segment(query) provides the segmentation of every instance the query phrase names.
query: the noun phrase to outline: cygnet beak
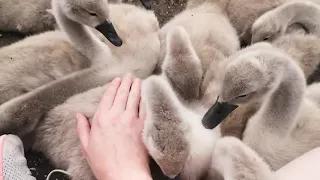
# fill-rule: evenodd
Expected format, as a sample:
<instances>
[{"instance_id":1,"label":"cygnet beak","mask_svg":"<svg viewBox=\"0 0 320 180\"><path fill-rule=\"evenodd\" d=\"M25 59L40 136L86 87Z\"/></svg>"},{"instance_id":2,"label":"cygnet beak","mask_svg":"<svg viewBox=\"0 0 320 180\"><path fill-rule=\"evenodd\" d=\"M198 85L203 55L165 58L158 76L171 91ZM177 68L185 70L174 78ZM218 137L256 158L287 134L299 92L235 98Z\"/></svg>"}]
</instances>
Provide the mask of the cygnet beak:
<instances>
[{"instance_id":1,"label":"cygnet beak","mask_svg":"<svg viewBox=\"0 0 320 180\"><path fill-rule=\"evenodd\" d=\"M96 29L101 33L114 45L120 47L122 45L122 41L120 37L118 35L112 23L107 21L105 21L101 24L96 26L95 29Z\"/></svg>"},{"instance_id":2,"label":"cygnet beak","mask_svg":"<svg viewBox=\"0 0 320 180\"><path fill-rule=\"evenodd\" d=\"M208 111L207 111L202 120L202 122L203 126L207 129L213 129L223 121L232 111L238 107L238 105L229 104L225 102L218 102L218 98L216 102Z\"/></svg>"},{"instance_id":3,"label":"cygnet beak","mask_svg":"<svg viewBox=\"0 0 320 180\"><path fill-rule=\"evenodd\" d=\"M176 180L180 180L180 174L176 175L178 176L169 176L170 179Z\"/></svg>"},{"instance_id":4,"label":"cygnet beak","mask_svg":"<svg viewBox=\"0 0 320 180\"><path fill-rule=\"evenodd\" d=\"M144 7L149 10L151 9L152 1L154 0L140 0Z\"/></svg>"}]
</instances>

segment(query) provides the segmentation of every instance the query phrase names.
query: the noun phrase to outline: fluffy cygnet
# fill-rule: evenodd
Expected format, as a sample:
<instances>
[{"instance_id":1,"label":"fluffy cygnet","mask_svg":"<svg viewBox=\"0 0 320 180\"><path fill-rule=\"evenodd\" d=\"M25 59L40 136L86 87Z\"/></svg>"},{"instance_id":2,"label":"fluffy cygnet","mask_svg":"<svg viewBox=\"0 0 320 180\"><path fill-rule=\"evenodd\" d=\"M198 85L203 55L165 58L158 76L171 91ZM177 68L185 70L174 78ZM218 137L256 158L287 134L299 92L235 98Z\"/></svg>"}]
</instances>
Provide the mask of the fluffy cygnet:
<instances>
[{"instance_id":1,"label":"fluffy cygnet","mask_svg":"<svg viewBox=\"0 0 320 180\"><path fill-rule=\"evenodd\" d=\"M294 33L285 34L284 36L281 36L272 42L273 46L278 48L286 53L291 56L293 60L299 64L308 80L308 85L314 82L317 75L313 72L316 72L320 61L320 43L319 38L314 35L294 32ZM221 132L223 136L230 135L242 139L242 134L245 129L247 122L250 117L256 113L260 106L260 103L256 102L250 103L241 105L236 109L222 122L221 127ZM239 51L242 53L244 51Z\"/></svg>"},{"instance_id":2,"label":"fluffy cygnet","mask_svg":"<svg viewBox=\"0 0 320 180\"><path fill-rule=\"evenodd\" d=\"M211 161L210 157L216 137L215 132L205 129L201 124L201 120L202 116L183 106L179 101L170 86L170 84L161 77L151 77L144 81L143 84L144 99L147 115L143 132L143 139L149 153L159 166L164 174L172 179L179 175L180 179L195 180L201 178L206 172L209 169Z\"/></svg>"},{"instance_id":3,"label":"fluffy cygnet","mask_svg":"<svg viewBox=\"0 0 320 180\"><path fill-rule=\"evenodd\" d=\"M315 90L306 94L309 90L306 85L306 80L303 71L295 61L290 56L276 48L258 49L254 49L240 53L231 60L226 69L219 100L231 104L243 104L251 102L260 102L261 106L257 112L250 118L243 135L243 141L247 144L266 160L273 170L277 170L293 159L310 150L320 145L319 130L320 128L319 117L320 110L317 104L319 96Z\"/></svg>"},{"instance_id":4,"label":"fluffy cygnet","mask_svg":"<svg viewBox=\"0 0 320 180\"><path fill-rule=\"evenodd\" d=\"M166 36L169 31L177 26L183 27L188 34L190 38L192 44L195 50L201 61L204 74L210 65L214 61L216 56L227 56L239 50L240 46L237 34L226 15L224 14L222 9L215 4L214 2L206 1L195 7L186 9L177 15L163 26L159 32L159 35L161 43L161 54L157 68L161 71L162 64L166 53Z\"/></svg>"},{"instance_id":5,"label":"fluffy cygnet","mask_svg":"<svg viewBox=\"0 0 320 180\"><path fill-rule=\"evenodd\" d=\"M310 1L292 1L294 2L289 2L282 5L261 15L254 23L252 26L252 36L251 43L254 43L262 41L271 41L275 39L279 36L284 35L288 27L294 24L300 24L304 28L307 33L310 33L320 37L320 18L316 18L320 16L320 6L317 4Z\"/></svg>"},{"instance_id":6,"label":"fluffy cygnet","mask_svg":"<svg viewBox=\"0 0 320 180\"><path fill-rule=\"evenodd\" d=\"M90 68L81 72L70 72L69 75L63 74L57 79L42 81L36 78L39 76L32 76L36 72L31 72L30 69L17 69L27 71L31 74L25 74L25 78L29 81L25 81L21 84L33 83L38 81L43 82L31 87L29 91L25 94L17 97L5 103L0 106L0 121L9 123L0 123L4 126L0 127L0 134L6 133L17 133L21 136L33 129L33 125L37 124L38 120L51 109L62 103L71 96L88 90L95 87L103 85L110 80L104 77L105 75L110 76L108 72L112 69L119 71L118 73L131 72L142 77L150 75L155 68L160 51L160 44L157 32L159 28L158 21L153 13L142 8L132 5L119 4L114 6L110 13L110 17L118 19L119 24L115 23L115 27L119 33L123 37L123 44L120 48L109 44L112 48L108 48L112 53L112 59L102 59L105 60L112 60L117 62L115 65L107 66L102 62L102 64ZM50 46L57 41L53 35L52 41L44 42L40 39L37 47L42 47L48 42ZM57 47L56 51L48 50L48 51L57 53L67 51L66 48ZM40 64L46 67L46 63L42 64L42 60L29 59L36 64ZM54 69L65 68L63 63L57 64ZM13 63L5 65L12 67L12 71L17 72L16 67L10 66ZM23 127L20 126L20 123L31 124ZM19 73L7 73L11 77ZM13 87L9 92L20 89ZM61 62L68 61L68 59L61 58ZM46 73L46 71L42 72L39 67L37 72ZM69 63L77 64L73 61L79 60L78 58L71 62ZM26 67L32 66L24 62ZM127 25L131 23L132 29ZM134 21L139 18L141 21ZM7 72L3 69L2 73ZM103 45L107 48L109 46Z\"/></svg>"},{"instance_id":7,"label":"fluffy cygnet","mask_svg":"<svg viewBox=\"0 0 320 180\"><path fill-rule=\"evenodd\" d=\"M111 65L117 62L107 45L103 43L89 31L85 25L94 27L98 25L103 26L109 17L108 7L103 0L94 0L91 12L98 13L102 15L94 16L80 12L72 11L64 6L65 3L70 5L66 7L80 8L78 7L87 8L87 1L81 1L76 5L73 0L60 0L62 1L53 0L54 8L54 13L63 31L52 31L29 37L23 40L6 47L0 49L1 70L0 75L0 93L1 97L0 104L10 99L30 91L46 83L82 69L99 64ZM101 29L106 37L112 38L116 41L121 41L111 23L109 26ZM109 28L113 29L107 34L104 33ZM68 17L74 18L69 19Z\"/></svg>"},{"instance_id":8,"label":"fluffy cygnet","mask_svg":"<svg viewBox=\"0 0 320 180\"><path fill-rule=\"evenodd\" d=\"M56 22L54 18L51 13L48 13L47 9L51 9L51 0L34 0L14 1L0 0L0 10L1 14L0 19L0 30L5 31L11 31L23 33L28 34L35 34L40 33L45 31L54 30L56 26ZM149 10L151 6L149 0L141 0L142 4ZM115 3L121 3L123 0L105 0L106 3L114 4Z\"/></svg>"},{"instance_id":9,"label":"fluffy cygnet","mask_svg":"<svg viewBox=\"0 0 320 180\"><path fill-rule=\"evenodd\" d=\"M174 178L178 176L182 179L193 180L199 179L205 175L211 164L211 157L215 139L219 137L219 129L213 130L206 130L201 123L201 119L207 109L201 106L201 104L198 100L203 73L201 67L201 62L196 53L187 32L181 27L175 27L167 35L166 56L163 65L163 74L150 77L143 82L142 87L142 101L146 110L147 114L143 131L143 140L147 148L149 153L159 166L164 174L170 178Z\"/></svg>"},{"instance_id":10,"label":"fluffy cygnet","mask_svg":"<svg viewBox=\"0 0 320 180\"><path fill-rule=\"evenodd\" d=\"M264 13L270 10L275 8L283 3L283 0L188 0L187 9L196 7L205 2L209 3L213 3L222 9L222 11L229 19L231 23L234 27L236 29L237 33L240 37L239 38L242 45L246 45L246 44L251 37L251 29L252 25L257 18Z\"/></svg>"}]
</instances>

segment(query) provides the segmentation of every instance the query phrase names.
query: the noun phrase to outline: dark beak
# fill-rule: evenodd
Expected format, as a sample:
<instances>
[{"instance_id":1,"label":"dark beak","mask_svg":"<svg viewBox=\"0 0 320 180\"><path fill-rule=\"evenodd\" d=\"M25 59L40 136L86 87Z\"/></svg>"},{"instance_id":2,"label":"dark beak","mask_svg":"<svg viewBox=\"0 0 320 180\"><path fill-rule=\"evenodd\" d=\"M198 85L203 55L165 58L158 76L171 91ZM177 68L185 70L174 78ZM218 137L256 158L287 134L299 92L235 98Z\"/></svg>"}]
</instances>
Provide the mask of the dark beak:
<instances>
[{"instance_id":1,"label":"dark beak","mask_svg":"<svg viewBox=\"0 0 320 180\"><path fill-rule=\"evenodd\" d=\"M247 27L244 32L239 35L240 42L240 46L243 48L249 46L251 43L252 36L251 27L249 27L251 28Z\"/></svg>"},{"instance_id":2,"label":"dark beak","mask_svg":"<svg viewBox=\"0 0 320 180\"><path fill-rule=\"evenodd\" d=\"M103 23L95 27L95 29L96 29L101 33L114 45L120 47L122 45L122 41L118 35L111 22L105 21Z\"/></svg>"},{"instance_id":3,"label":"dark beak","mask_svg":"<svg viewBox=\"0 0 320 180\"><path fill-rule=\"evenodd\" d=\"M207 111L202 120L202 122L203 126L207 129L213 129L223 121L232 111L238 107L238 105L229 104L224 102L220 103L217 98L217 100L216 103Z\"/></svg>"},{"instance_id":4,"label":"dark beak","mask_svg":"<svg viewBox=\"0 0 320 180\"><path fill-rule=\"evenodd\" d=\"M246 42L244 39L240 39L240 47L244 48L248 46L250 43Z\"/></svg>"},{"instance_id":5,"label":"dark beak","mask_svg":"<svg viewBox=\"0 0 320 180\"><path fill-rule=\"evenodd\" d=\"M176 176L173 180L180 180L181 178L180 179L180 174Z\"/></svg>"},{"instance_id":6,"label":"dark beak","mask_svg":"<svg viewBox=\"0 0 320 180\"><path fill-rule=\"evenodd\" d=\"M142 4L146 9L150 10L151 8L151 7L153 0L140 0Z\"/></svg>"}]
</instances>

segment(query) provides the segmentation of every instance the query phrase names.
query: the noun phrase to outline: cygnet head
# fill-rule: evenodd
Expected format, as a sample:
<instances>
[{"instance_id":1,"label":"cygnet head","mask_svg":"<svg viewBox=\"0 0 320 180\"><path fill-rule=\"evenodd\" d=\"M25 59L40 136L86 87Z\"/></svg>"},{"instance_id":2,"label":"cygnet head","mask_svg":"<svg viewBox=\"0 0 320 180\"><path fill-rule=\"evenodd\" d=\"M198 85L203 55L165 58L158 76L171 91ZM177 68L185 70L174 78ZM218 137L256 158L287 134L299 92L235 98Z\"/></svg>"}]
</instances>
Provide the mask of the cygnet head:
<instances>
[{"instance_id":1,"label":"cygnet head","mask_svg":"<svg viewBox=\"0 0 320 180\"><path fill-rule=\"evenodd\" d=\"M61 12L70 19L81 24L83 24L96 29L106 37L113 45L118 46L122 46L122 40L118 35L112 23L109 19L108 1L104 0L52 0L52 5L53 11L56 7L57 4L60 9L60 13Z\"/></svg>"},{"instance_id":2,"label":"cygnet head","mask_svg":"<svg viewBox=\"0 0 320 180\"><path fill-rule=\"evenodd\" d=\"M273 79L268 75L275 74L272 72L267 71L265 62L264 60L273 58L272 54L277 52L271 44L266 42L260 42L253 45L247 47L231 55L224 66L221 77L218 77L220 83L221 81L221 86L219 85L220 94L217 101L211 106L202 119L202 125L207 129L213 129L221 122L232 112L237 108L239 104L245 103L251 100L256 100L259 102L257 98L261 98L261 95L266 93L267 89L269 89L269 85L263 83ZM269 53L269 52L271 52L271 57Z\"/></svg>"},{"instance_id":3,"label":"cygnet head","mask_svg":"<svg viewBox=\"0 0 320 180\"><path fill-rule=\"evenodd\" d=\"M252 50L241 50L244 52L238 56L234 57L234 59L230 59L230 63L227 65L224 77L220 94L219 101L225 102L231 104L242 104L253 101L259 101L272 90L274 89L279 81L277 81L283 75L278 71L284 66L280 63L284 63L287 61L282 61L287 57L275 48L264 49L252 48ZM259 43L258 43L252 46L259 46Z\"/></svg>"},{"instance_id":4,"label":"cygnet head","mask_svg":"<svg viewBox=\"0 0 320 180\"><path fill-rule=\"evenodd\" d=\"M281 35L281 23L277 21L279 21L278 17L274 17L271 13L273 12L271 11L264 14L257 19L252 26L251 34L252 32L251 44L257 43L258 42L265 41L270 42L275 39L279 36Z\"/></svg>"}]
</instances>

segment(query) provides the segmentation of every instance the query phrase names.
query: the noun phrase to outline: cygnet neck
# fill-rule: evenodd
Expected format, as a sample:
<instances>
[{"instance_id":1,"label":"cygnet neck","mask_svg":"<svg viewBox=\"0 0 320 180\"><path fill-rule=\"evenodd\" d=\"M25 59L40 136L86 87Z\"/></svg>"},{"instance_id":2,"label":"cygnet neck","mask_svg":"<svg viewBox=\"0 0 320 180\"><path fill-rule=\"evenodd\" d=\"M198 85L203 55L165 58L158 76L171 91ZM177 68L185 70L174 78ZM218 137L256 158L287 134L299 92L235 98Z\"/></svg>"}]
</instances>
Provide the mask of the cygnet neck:
<instances>
[{"instance_id":1,"label":"cygnet neck","mask_svg":"<svg viewBox=\"0 0 320 180\"><path fill-rule=\"evenodd\" d=\"M268 132L278 136L283 137L292 129L295 123L296 118L302 103L306 86L304 75L302 71L297 64L295 64L292 60L288 58L286 63L281 64L281 72L277 75L280 79L279 83L275 89L271 92L270 97L265 99L260 109L257 113L261 122L260 127L262 128L260 132L263 131L268 131Z\"/></svg>"},{"instance_id":2,"label":"cygnet neck","mask_svg":"<svg viewBox=\"0 0 320 180\"><path fill-rule=\"evenodd\" d=\"M91 61L91 65L103 64L107 64L107 63L112 61L112 54L108 46L104 44L91 32L89 30L85 25L81 24L70 19L65 15L61 8L61 6L58 0L52 0L52 9L54 13L55 18L62 32L66 34L72 44L79 52L83 54Z\"/></svg>"},{"instance_id":3,"label":"cygnet neck","mask_svg":"<svg viewBox=\"0 0 320 180\"><path fill-rule=\"evenodd\" d=\"M320 17L320 6L314 3L310 2L300 1L302 2L291 2L279 7L279 9L276 9L277 13L276 18L279 18L280 22L286 24L285 28L297 23L302 25L302 26L306 28L305 30L309 33L313 34L319 37L320 37L320 25L318 24ZM283 29L284 32L287 29Z\"/></svg>"}]
</instances>

